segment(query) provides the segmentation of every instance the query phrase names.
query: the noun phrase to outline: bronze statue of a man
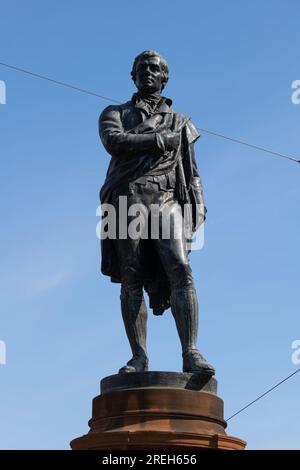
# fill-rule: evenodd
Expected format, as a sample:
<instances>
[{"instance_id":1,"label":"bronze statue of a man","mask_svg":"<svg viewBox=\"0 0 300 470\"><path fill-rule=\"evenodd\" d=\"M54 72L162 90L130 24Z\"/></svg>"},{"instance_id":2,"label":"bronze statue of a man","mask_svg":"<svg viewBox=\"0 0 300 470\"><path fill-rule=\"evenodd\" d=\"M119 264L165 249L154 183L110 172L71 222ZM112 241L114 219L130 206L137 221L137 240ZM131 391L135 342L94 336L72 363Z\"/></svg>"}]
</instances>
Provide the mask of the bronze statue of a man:
<instances>
[{"instance_id":1,"label":"bronze statue of a man","mask_svg":"<svg viewBox=\"0 0 300 470\"><path fill-rule=\"evenodd\" d=\"M158 221L159 231L166 214L170 215L171 228L169 237L163 237L160 230L158 237L133 237L117 234L116 238L109 237L102 239L102 273L111 277L111 281L121 283L121 308L123 320L133 356L118 373L142 372L148 370L148 360L146 347L147 311L143 295L143 288L148 293L150 305L155 315L161 315L167 308L171 307L182 346L183 372L201 372L210 376L214 374L214 368L207 363L197 349L198 303L191 270L188 259L187 237L181 221L185 204L190 206L190 233L194 233L205 218L206 209L204 205L202 187L194 155L194 143L199 136L197 130L186 117L173 110L171 100L160 95L168 80L168 66L164 58L155 51L144 51L135 58L131 74L137 89L131 100L123 104L109 106L100 114L99 131L101 140L111 158L105 182L100 191L101 204L111 203L117 211L117 220L121 220L120 196L126 196L126 211L135 204L142 204L150 213L153 206L159 207ZM146 216L140 233L150 230Z\"/></svg>"}]
</instances>

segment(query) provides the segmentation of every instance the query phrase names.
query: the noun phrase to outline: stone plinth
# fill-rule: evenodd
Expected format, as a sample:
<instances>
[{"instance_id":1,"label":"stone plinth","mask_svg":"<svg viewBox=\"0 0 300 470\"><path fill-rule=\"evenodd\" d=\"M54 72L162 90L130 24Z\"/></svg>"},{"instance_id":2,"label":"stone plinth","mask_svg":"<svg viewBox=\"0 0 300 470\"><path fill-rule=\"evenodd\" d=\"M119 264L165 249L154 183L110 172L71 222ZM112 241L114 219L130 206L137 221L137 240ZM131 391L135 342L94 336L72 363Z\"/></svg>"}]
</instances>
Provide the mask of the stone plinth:
<instances>
[{"instance_id":1,"label":"stone plinth","mask_svg":"<svg viewBox=\"0 0 300 470\"><path fill-rule=\"evenodd\" d=\"M217 381L213 378L207 378L199 374L164 372L145 372L141 373L118 374L104 378L101 382L101 394L94 398L92 416L89 422L90 429L89 433L72 441L71 449L117 450L136 449L144 450L193 449L220 449L241 450L245 448L246 443L240 439L229 436L225 433L226 423L223 416L223 402L217 395Z\"/></svg>"}]
</instances>

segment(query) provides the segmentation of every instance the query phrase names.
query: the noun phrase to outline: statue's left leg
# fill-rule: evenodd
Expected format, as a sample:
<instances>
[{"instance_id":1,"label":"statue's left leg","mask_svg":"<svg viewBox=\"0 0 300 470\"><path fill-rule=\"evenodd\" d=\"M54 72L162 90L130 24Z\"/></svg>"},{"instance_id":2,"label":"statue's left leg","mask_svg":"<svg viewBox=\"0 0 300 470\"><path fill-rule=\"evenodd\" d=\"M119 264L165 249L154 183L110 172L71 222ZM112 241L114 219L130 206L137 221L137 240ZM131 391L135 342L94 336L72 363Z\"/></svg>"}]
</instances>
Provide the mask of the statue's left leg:
<instances>
[{"instance_id":1,"label":"statue's left leg","mask_svg":"<svg viewBox=\"0 0 300 470\"><path fill-rule=\"evenodd\" d=\"M175 321L182 347L183 367L183 372L202 372L209 376L214 375L215 371L212 365L208 364L197 348L198 320L198 302L192 274L188 259L185 243L184 232L182 224L181 207L177 202L171 199L167 201L167 210L171 210L172 216L168 215L171 223L170 237L162 238L155 241L156 246L170 283L171 291L171 308ZM175 224L176 230L173 229Z\"/></svg>"},{"instance_id":2,"label":"statue's left leg","mask_svg":"<svg viewBox=\"0 0 300 470\"><path fill-rule=\"evenodd\" d=\"M197 348L198 320L198 305L196 292L193 285L184 285L184 275L180 280L180 282L176 282L171 288L171 308L175 321L182 347L183 365L183 372L202 372L209 375L214 375L215 372L213 367L209 364L206 361Z\"/></svg>"}]
</instances>

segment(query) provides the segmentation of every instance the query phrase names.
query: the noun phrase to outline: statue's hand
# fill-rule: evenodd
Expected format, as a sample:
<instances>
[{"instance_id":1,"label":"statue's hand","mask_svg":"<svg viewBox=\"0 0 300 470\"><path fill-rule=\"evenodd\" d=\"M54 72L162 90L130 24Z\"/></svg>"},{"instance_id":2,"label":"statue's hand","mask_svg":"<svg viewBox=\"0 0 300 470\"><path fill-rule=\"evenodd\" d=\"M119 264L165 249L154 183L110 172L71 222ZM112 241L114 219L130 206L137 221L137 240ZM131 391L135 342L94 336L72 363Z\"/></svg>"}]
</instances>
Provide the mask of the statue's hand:
<instances>
[{"instance_id":1,"label":"statue's hand","mask_svg":"<svg viewBox=\"0 0 300 470\"><path fill-rule=\"evenodd\" d=\"M166 132L162 132L159 134L162 139L164 144L165 150L177 150L181 140L181 136L180 132L170 132L164 131Z\"/></svg>"}]
</instances>

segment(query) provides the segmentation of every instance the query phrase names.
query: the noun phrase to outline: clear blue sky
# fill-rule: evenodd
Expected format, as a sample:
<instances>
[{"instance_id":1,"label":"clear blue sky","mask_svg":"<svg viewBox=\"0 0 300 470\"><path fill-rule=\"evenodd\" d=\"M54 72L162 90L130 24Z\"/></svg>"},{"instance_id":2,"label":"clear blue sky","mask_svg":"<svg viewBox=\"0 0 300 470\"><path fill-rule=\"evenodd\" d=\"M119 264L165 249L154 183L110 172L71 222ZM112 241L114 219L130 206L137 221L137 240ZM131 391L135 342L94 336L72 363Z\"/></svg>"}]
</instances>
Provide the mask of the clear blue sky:
<instances>
[{"instance_id":1,"label":"clear blue sky","mask_svg":"<svg viewBox=\"0 0 300 470\"><path fill-rule=\"evenodd\" d=\"M0 448L5 449L66 449L71 439L85 433L91 412L91 399L98 394L100 378L115 373L130 355L119 311L119 287L101 275L99 242L95 235L98 192L104 178L109 159L99 141L97 130L98 115L108 102L0 67L0 79L7 83L7 104L0 107L1 197L0 265L1 307L0 339L7 344L7 364L0 367ZM300 107L291 103L291 82L300 78L299 59L299 4L298 0L230 1L157 1L147 2L19 1L1 2L0 19L0 60L124 101L135 91L130 76L131 61L143 49L159 50L169 62L171 78L164 94L173 98L175 109L190 116L198 126L300 157L299 131ZM200 306L199 347L216 368L220 395L224 400L227 417L298 367L291 362L291 341L300 339L299 316L299 237L300 166L227 141L203 134L196 147L198 164L203 180L208 211L204 249L191 255ZM228 433L247 440L249 449L299 449L299 374L267 397L229 422ZM161 319L149 315L149 351L152 370L181 370L180 347L172 317L169 310Z\"/></svg>"}]
</instances>

